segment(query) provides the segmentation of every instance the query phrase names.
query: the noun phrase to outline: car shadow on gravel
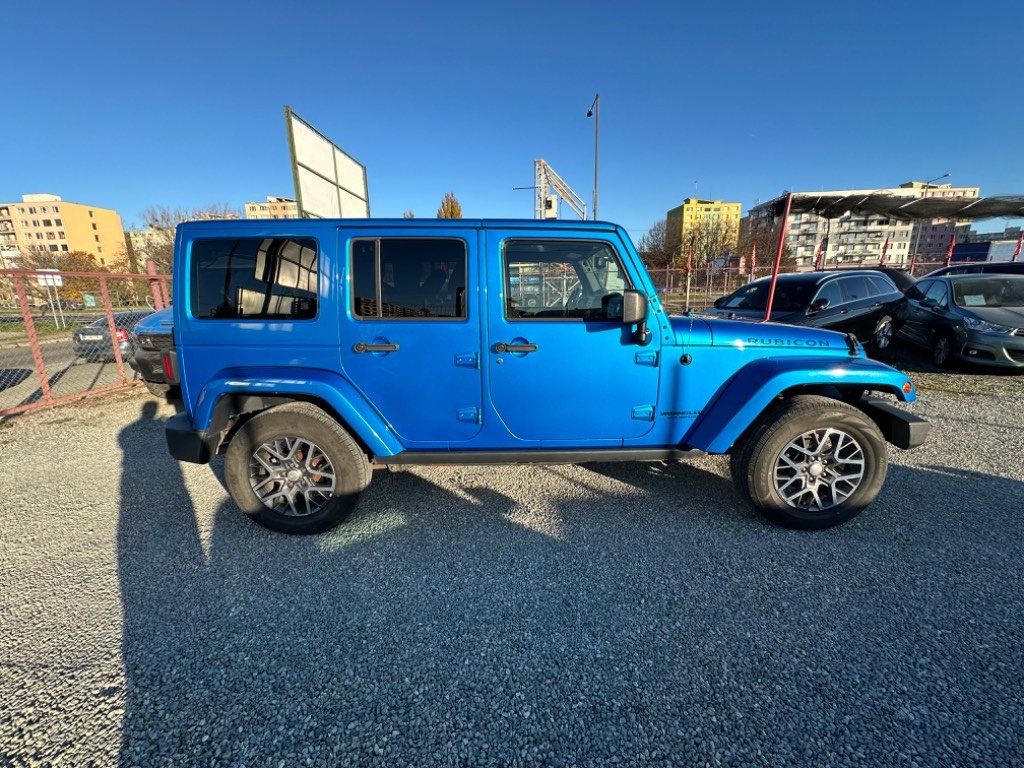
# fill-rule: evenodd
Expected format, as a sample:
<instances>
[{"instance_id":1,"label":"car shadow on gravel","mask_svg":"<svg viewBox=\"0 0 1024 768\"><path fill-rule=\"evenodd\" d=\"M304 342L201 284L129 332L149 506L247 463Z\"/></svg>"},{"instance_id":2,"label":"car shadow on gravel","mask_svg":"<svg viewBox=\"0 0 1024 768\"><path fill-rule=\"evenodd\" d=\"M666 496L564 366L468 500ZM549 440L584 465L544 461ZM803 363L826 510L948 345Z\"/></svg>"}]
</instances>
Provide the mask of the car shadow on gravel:
<instances>
[{"instance_id":1,"label":"car shadow on gravel","mask_svg":"<svg viewBox=\"0 0 1024 768\"><path fill-rule=\"evenodd\" d=\"M1017 688L998 681L1022 679L1013 608L1023 599L1018 555L1023 525L1007 500L1021 498L1022 482L946 468L895 466L879 500L859 518L830 532L801 533L772 528L738 499L715 456L677 464L596 464L543 467L463 467L377 472L350 520L329 533L307 537L276 535L248 521L217 484L219 468L184 468L168 456L155 403L145 403L137 421L123 429L118 561L123 611L122 651L126 680L120 765L262 765L713 764L892 765L902 756L944 755L950 763L994 764L1015 750ZM986 578L964 590L963 581L979 568Z\"/></svg>"}]
</instances>

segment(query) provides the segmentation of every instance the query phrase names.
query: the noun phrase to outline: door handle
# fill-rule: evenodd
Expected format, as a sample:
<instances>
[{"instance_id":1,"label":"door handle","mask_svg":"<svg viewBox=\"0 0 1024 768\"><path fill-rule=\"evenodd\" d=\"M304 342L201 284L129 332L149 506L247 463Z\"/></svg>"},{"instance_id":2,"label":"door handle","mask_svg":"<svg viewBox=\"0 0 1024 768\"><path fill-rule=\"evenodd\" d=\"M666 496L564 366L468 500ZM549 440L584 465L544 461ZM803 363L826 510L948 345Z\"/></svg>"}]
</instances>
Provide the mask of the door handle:
<instances>
[{"instance_id":1,"label":"door handle","mask_svg":"<svg viewBox=\"0 0 1024 768\"><path fill-rule=\"evenodd\" d=\"M515 352L525 353L537 351L538 347L537 344L530 343L522 344L507 344L503 342L499 342L495 344L494 349L496 353Z\"/></svg>"},{"instance_id":2,"label":"door handle","mask_svg":"<svg viewBox=\"0 0 1024 768\"><path fill-rule=\"evenodd\" d=\"M359 342L353 346L354 352L361 354L367 352L391 352L399 350L399 345L394 343L374 344L368 344L364 342Z\"/></svg>"}]
</instances>

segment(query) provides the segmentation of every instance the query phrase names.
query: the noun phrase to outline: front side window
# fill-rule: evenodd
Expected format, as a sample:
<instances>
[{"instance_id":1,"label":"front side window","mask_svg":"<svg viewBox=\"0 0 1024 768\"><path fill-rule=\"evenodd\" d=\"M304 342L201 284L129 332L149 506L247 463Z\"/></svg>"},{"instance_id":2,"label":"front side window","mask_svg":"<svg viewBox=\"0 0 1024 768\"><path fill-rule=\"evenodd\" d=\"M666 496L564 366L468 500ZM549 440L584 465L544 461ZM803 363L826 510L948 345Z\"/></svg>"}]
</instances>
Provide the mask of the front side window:
<instances>
[{"instance_id":1,"label":"front side window","mask_svg":"<svg viewBox=\"0 0 1024 768\"><path fill-rule=\"evenodd\" d=\"M352 312L358 318L433 319L463 319L467 317L467 248L464 241L451 238L370 238L354 240L351 249L351 268Z\"/></svg>"},{"instance_id":2,"label":"front side window","mask_svg":"<svg viewBox=\"0 0 1024 768\"><path fill-rule=\"evenodd\" d=\"M196 240L191 247L191 312L195 318L238 320L301 320L314 318L317 313L317 242L311 238L219 238Z\"/></svg>"},{"instance_id":3,"label":"front side window","mask_svg":"<svg viewBox=\"0 0 1024 768\"><path fill-rule=\"evenodd\" d=\"M616 252L609 244L602 242L555 240L512 240L505 243L503 263L506 301L506 318L511 319L550 319L621 320L623 313L623 292L632 287Z\"/></svg>"},{"instance_id":4,"label":"front side window","mask_svg":"<svg viewBox=\"0 0 1024 768\"><path fill-rule=\"evenodd\" d=\"M934 306L944 309L948 307L947 289L944 283L936 281L929 287L925 296L926 301L934 302Z\"/></svg>"},{"instance_id":5,"label":"front side window","mask_svg":"<svg viewBox=\"0 0 1024 768\"><path fill-rule=\"evenodd\" d=\"M824 284L819 290L814 300L815 303L823 299L828 300L827 307L834 307L843 303L840 287L836 281L832 281Z\"/></svg>"}]
</instances>

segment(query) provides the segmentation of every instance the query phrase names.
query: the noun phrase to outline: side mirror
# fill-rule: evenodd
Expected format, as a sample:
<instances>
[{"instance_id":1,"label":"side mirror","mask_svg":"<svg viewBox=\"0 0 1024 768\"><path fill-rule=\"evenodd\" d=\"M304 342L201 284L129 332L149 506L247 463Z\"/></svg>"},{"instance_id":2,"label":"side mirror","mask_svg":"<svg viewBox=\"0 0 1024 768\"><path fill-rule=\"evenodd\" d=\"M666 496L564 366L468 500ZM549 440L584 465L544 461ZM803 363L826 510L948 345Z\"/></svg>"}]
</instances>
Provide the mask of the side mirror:
<instances>
[{"instance_id":1,"label":"side mirror","mask_svg":"<svg viewBox=\"0 0 1024 768\"><path fill-rule=\"evenodd\" d=\"M623 324L637 326L634 336L634 342L642 346L651 342L652 335L646 324L649 306L647 297L642 293L634 289L624 290L623 299Z\"/></svg>"},{"instance_id":2,"label":"side mirror","mask_svg":"<svg viewBox=\"0 0 1024 768\"><path fill-rule=\"evenodd\" d=\"M829 306L829 299L825 298L821 298L816 300L811 304L810 309L811 312L819 312L825 309Z\"/></svg>"},{"instance_id":3,"label":"side mirror","mask_svg":"<svg viewBox=\"0 0 1024 768\"><path fill-rule=\"evenodd\" d=\"M726 296L721 296L723 297L716 298L712 305L716 308L719 308L723 306L725 302Z\"/></svg>"}]
</instances>

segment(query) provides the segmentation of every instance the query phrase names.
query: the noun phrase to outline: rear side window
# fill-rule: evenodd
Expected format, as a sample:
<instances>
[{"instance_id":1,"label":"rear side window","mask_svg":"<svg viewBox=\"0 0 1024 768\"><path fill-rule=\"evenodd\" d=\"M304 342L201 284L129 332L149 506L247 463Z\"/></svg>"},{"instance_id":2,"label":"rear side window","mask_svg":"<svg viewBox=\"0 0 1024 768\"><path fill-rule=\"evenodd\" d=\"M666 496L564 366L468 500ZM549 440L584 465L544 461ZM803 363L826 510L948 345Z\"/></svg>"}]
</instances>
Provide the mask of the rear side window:
<instances>
[{"instance_id":1,"label":"rear side window","mask_svg":"<svg viewBox=\"0 0 1024 768\"><path fill-rule=\"evenodd\" d=\"M354 240L352 244L351 265L353 313L357 318L435 319L461 319L467 317L466 294L467 247L464 241L451 238L373 238Z\"/></svg>"},{"instance_id":2,"label":"rear side window","mask_svg":"<svg viewBox=\"0 0 1024 768\"><path fill-rule=\"evenodd\" d=\"M219 238L195 240L191 248L191 284L190 309L195 318L232 320L245 319L249 320L312 319L317 315L317 281L318 253L317 242L311 238Z\"/></svg>"},{"instance_id":3,"label":"rear side window","mask_svg":"<svg viewBox=\"0 0 1024 768\"><path fill-rule=\"evenodd\" d=\"M854 301L868 298L876 293L867 279L863 276L858 276L854 277L846 277L841 280L843 291L848 301Z\"/></svg>"}]
</instances>

